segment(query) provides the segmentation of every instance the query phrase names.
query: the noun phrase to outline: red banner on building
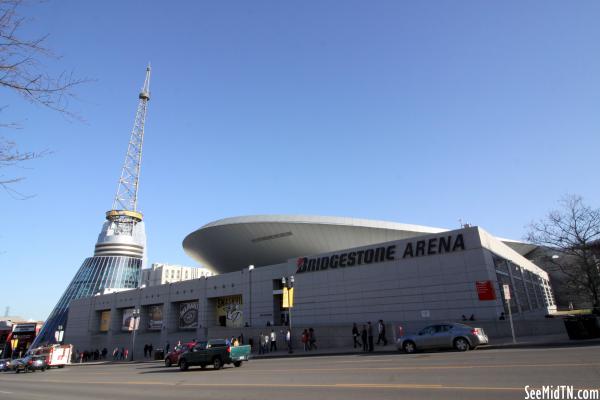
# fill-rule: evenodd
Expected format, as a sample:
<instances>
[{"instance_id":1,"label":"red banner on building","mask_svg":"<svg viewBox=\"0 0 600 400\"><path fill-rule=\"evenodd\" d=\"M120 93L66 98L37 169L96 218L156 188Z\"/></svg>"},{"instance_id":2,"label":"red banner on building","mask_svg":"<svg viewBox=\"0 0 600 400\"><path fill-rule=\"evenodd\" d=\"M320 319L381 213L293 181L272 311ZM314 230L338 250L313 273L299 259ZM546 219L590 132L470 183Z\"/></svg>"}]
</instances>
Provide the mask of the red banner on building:
<instances>
[{"instance_id":1,"label":"red banner on building","mask_svg":"<svg viewBox=\"0 0 600 400\"><path fill-rule=\"evenodd\" d=\"M495 300L496 296L492 281L489 280L485 281L476 281L476 286L479 299L481 301Z\"/></svg>"}]
</instances>

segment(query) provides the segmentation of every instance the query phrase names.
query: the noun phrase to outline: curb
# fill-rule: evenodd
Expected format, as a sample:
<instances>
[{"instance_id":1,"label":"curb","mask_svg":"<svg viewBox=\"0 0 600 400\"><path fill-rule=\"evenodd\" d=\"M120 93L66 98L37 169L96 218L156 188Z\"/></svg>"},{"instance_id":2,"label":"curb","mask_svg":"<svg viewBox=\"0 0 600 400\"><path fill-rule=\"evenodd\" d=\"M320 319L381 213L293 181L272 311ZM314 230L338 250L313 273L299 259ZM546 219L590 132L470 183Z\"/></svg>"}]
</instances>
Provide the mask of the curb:
<instances>
[{"instance_id":1,"label":"curb","mask_svg":"<svg viewBox=\"0 0 600 400\"><path fill-rule=\"evenodd\" d=\"M483 350L494 349L499 349L526 348L546 348L569 347L591 346L596 345L600 345L600 339L588 339L586 340L573 340L565 341L543 342L531 342L498 344L486 345L477 348Z\"/></svg>"},{"instance_id":2,"label":"curb","mask_svg":"<svg viewBox=\"0 0 600 400\"><path fill-rule=\"evenodd\" d=\"M586 340L575 340L547 342L532 342L495 344L478 346L477 350L517 349L522 348L549 348L589 346L600 345L600 339L588 339ZM273 355L255 355L251 354L250 360L279 359L286 358L303 358L312 357L335 356L358 355L365 356L403 354L404 353L395 349L381 350L372 352L352 351L344 350L329 352L316 353L299 351L292 353L281 353ZM132 364L159 363L163 363L163 360L144 360L140 361L100 361L81 363L73 363L68 366L102 365L121 364L125 365Z\"/></svg>"}]
</instances>

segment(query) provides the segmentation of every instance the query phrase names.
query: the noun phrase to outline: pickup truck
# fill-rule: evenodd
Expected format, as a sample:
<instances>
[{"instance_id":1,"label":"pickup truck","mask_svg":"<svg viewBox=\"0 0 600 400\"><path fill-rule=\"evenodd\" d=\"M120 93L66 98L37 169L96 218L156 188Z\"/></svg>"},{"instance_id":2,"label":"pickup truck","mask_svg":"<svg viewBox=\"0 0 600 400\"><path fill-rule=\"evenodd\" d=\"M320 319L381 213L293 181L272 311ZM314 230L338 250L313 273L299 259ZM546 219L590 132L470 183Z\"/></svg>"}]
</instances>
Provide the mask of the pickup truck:
<instances>
[{"instance_id":1,"label":"pickup truck","mask_svg":"<svg viewBox=\"0 0 600 400\"><path fill-rule=\"evenodd\" d=\"M199 342L193 346L190 350L182 354L179 358L178 364L181 371L186 371L190 366L199 365L202 369L211 364L216 371L224 365L233 363L235 367L240 367L243 361L247 361L251 351L250 346L230 346L224 339L214 339L207 341Z\"/></svg>"}]
</instances>

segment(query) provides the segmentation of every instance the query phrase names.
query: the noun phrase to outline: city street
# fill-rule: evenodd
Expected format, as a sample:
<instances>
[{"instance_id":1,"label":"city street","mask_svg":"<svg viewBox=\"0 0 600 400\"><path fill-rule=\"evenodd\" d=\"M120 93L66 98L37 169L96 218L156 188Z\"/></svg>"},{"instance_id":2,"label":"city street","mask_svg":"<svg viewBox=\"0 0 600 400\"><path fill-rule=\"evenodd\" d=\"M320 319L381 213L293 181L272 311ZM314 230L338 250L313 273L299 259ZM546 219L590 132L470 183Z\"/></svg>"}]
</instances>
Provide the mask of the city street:
<instances>
[{"instance_id":1,"label":"city street","mask_svg":"<svg viewBox=\"0 0 600 400\"><path fill-rule=\"evenodd\" d=\"M548 348L477 350L464 353L450 352L423 353L412 355L400 354L328 356L253 360L238 368L228 366L221 370L193 368L187 372L181 372L176 368L167 369L158 363L85 365L72 366L64 369L24 374L0 373L0 399L99 399L116 398L139 399L257 399L274 398L297 399L472 399L525 399L524 387L540 388L544 385L572 385L577 389L600 389L600 345Z\"/></svg>"}]
</instances>

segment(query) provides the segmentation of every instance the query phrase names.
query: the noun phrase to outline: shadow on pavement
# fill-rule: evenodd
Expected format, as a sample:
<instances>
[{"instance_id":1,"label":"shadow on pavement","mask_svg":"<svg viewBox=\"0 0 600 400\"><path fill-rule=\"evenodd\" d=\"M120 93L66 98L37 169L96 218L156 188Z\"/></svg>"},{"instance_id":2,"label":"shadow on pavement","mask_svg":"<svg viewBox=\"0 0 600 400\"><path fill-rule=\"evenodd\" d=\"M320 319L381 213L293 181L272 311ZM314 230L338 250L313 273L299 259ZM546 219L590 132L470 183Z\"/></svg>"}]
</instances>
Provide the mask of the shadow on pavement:
<instances>
[{"instance_id":1,"label":"shadow on pavement","mask_svg":"<svg viewBox=\"0 0 600 400\"><path fill-rule=\"evenodd\" d=\"M186 371L180 371L179 368L169 368L163 367L163 369L159 370L147 371L139 372L139 374L148 374L171 373L178 373L182 374L198 372L199 373L220 372L234 369L234 367L224 367L220 370L216 370L212 368L201 369L200 367L191 367Z\"/></svg>"}]
</instances>

